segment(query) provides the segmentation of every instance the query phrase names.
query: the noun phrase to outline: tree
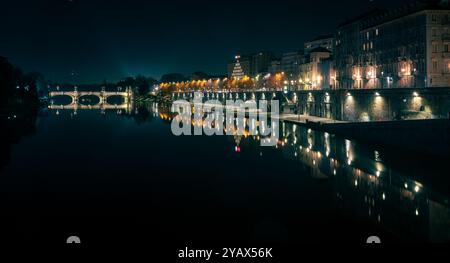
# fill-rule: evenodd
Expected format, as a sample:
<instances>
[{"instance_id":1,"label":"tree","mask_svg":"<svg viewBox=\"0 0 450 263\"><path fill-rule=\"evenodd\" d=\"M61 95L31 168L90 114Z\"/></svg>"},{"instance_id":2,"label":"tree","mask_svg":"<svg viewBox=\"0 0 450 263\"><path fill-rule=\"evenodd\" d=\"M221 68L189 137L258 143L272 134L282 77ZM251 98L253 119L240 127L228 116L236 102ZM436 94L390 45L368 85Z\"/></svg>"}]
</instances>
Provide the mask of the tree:
<instances>
[{"instance_id":1,"label":"tree","mask_svg":"<svg viewBox=\"0 0 450 263\"><path fill-rule=\"evenodd\" d=\"M161 76L160 82L179 82L187 80L182 74L178 73L168 73L170 74L165 74Z\"/></svg>"},{"instance_id":2,"label":"tree","mask_svg":"<svg viewBox=\"0 0 450 263\"><path fill-rule=\"evenodd\" d=\"M197 71L192 74L191 80L205 80L210 78L210 76L204 72L200 71Z\"/></svg>"}]
</instances>

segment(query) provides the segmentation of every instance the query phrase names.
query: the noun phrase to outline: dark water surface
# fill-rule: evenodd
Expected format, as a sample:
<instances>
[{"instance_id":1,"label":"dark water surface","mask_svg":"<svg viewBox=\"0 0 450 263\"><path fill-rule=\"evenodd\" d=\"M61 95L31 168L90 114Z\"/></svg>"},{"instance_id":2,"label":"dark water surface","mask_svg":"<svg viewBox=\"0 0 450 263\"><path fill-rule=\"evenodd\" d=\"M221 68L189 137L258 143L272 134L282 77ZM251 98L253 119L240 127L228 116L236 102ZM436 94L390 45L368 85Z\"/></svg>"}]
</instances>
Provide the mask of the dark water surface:
<instances>
[{"instance_id":1,"label":"dark water surface","mask_svg":"<svg viewBox=\"0 0 450 263\"><path fill-rule=\"evenodd\" d=\"M447 163L442 159L413 155L399 149L390 150L368 146L329 134L282 122L278 147L260 147L259 137L213 136L173 136L166 115L158 112L153 105L127 116L110 110L103 114L98 110L66 111L46 111L37 118L35 134L23 138L11 147L8 160L0 169L0 186L3 234L15 242L37 242L62 245L69 235L78 235L86 244L159 242L181 245L202 243L231 245L240 243L257 244L291 244L307 242L335 241L364 243L368 236L377 235L385 242L393 241L418 242L445 242L450 240L450 218ZM235 151L238 144L241 152Z\"/></svg>"}]
</instances>

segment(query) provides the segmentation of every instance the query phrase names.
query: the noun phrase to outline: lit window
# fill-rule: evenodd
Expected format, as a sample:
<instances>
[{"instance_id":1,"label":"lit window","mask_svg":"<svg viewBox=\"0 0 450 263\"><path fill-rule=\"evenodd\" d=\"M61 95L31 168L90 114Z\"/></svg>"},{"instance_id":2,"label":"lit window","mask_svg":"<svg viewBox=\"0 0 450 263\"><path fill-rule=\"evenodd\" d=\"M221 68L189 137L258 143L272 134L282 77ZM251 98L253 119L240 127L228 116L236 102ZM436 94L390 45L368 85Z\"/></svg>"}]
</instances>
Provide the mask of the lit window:
<instances>
[{"instance_id":1,"label":"lit window","mask_svg":"<svg viewBox=\"0 0 450 263\"><path fill-rule=\"evenodd\" d=\"M432 51L435 53L439 52L438 51L438 44L437 43L433 43L432 46Z\"/></svg>"},{"instance_id":2,"label":"lit window","mask_svg":"<svg viewBox=\"0 0 450 263\"><path fill-rule=\"evenodd\" d=\"M378 36L379 32L377 28L375 31L375 35Z\"/></svg>"}]
</instances>

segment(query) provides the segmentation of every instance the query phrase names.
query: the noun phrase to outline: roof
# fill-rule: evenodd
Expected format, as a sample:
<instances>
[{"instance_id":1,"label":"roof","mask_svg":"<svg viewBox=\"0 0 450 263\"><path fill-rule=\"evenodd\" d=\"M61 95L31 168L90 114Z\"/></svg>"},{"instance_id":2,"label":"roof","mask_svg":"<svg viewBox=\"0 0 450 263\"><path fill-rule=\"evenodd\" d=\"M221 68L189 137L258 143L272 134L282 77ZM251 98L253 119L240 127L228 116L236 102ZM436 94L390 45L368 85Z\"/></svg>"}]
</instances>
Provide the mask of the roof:
<instances>
[{"instance_id":1,"label":"roof","mask_svg":"<svg viewBox=\"0 0 450 263\"><path fill-rule=\"evenodd\" d=\"M323 47L317 47L313 49L309 52L311 53L318 52L324 52L331 53L331 51Z\"/></svg>"},{"instance_id":2,"label":"roof","mask_svg":"<svg viewBox=\"0 0 450 263\"><path fill-rule=\"evenodd\" d=\"M332 34L328 34L326 35L321 35L316 37L309 41L310 42L321 40L333 38L333 35Z\"/></svg>"},{"instance_id":3,"label":"roof","mask_svg":"<svg viewBox=\"0 0 450 263\"><path fill-rule=\"evenodd\" d=\"M357 22L367 22L364 24L380 24L385 22L394 20L398 18L425 10L448 10L449 6L449 3L445 1L435 0L422 0L403 5L399 7L391 9L374 9L355 17L346 20L338 25L338 28ZM363 26L367 27L368 25Z\"/></svg>"}]
</instances>

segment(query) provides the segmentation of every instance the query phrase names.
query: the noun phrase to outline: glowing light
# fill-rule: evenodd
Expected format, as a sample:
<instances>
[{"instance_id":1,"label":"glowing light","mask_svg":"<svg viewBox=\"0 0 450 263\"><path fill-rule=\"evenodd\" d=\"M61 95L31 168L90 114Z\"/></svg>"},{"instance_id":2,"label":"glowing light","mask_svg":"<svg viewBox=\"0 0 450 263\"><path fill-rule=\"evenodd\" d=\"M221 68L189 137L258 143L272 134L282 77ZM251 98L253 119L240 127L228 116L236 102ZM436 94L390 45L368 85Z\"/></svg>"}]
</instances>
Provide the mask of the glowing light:
<instances>
[{"instance_id":1,"label":"glowing light","mask_svg":"<svg viewBox=\"0 0 450 263\"><path fill-rule=\"evenodd\" d=\"M334 175L336 175L336 169L334 169L333 172Z\"/></svg>"},{"instance_id":2,"label":"glowing light","mask_svg":"<svg viewBox=\"0 0 450 263\"><path fill-rule=\"evenodd\" d=\"M356 179L354 182L355 187L356 186L358 186L358 183Z\"/></svg>"},{"instance_id":3,"label":"glowing light","mask_svg":"<svg viewBox=\"0 0 450 263\"><path fill-rule=\"evenodd\" d=\"M414 97L418 97L419 96L418 92L413 92L413 95Z\"/></svg>"},{"instance_id":4,"label":"glowing light","mask_svg":"<svg viewBox=\"0 0 450 263\"><path fill-rule=\"evenodd\" d=\"M420 188L417 184L414 189L414 190L416 193L419 192Z\"/></svg>"},{"instance_id":5,"label":"glowing light","mask_svg":"<svg viewBox=\"0 0 450 263\"><path fill-rule=\"evenodd\" d=\"M375 96L380 96L379 92L375 92Z\"/></svg>"},{"instance_id":6,"label":"glowing light","mask_svg":"<svg viewBox=\"0 0 450 263\"><path fill-rule=\"evenodd\" d=\"M417 208L415 211L416 216L420 215L419 214L419 212Z\"/></svg>"},{"instance_id":7,"label":"glowing light","mask_svg":"<svg viewBox=\"0 0 450 263\"><path fill-rule=\"evenodd\" d=\"M241 150L240 146L235 146L235 152L238 152L238 154Z\"/></svg>"},{"instance_id":8,"label":"glowing light","mask_svg":"<svg viewBox=\"0 0 450 263\"><path fill-rule=\"evenodd\" d=\"M406 189L408 188L408 184L406 183L404 183L405 190Z\"/></svg>"},{"instance_id":9,"label":"glowing light","mask_svg":"<svg viewBox=\"0 0 450 263\"><path fill-rule=\"evenodd\" d=\"M380 177L380 171L376 171L376 176L379 177Z\"/></svg>"},{"instance_id":10,"label":"glowing light","mask_svg":"<svg viewBox=\"0 0 450 263\"><path fill-rule=\"evenodd\" d=\"M386 196L384 192L382 195L382 199L385 200L386 198Z\"/></svg>"}]
</instances>

